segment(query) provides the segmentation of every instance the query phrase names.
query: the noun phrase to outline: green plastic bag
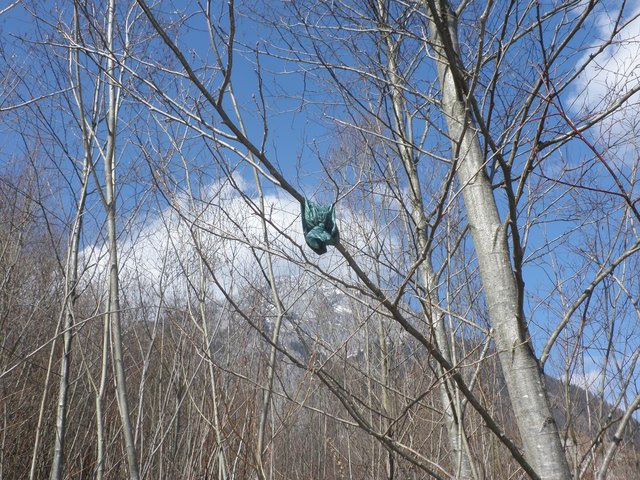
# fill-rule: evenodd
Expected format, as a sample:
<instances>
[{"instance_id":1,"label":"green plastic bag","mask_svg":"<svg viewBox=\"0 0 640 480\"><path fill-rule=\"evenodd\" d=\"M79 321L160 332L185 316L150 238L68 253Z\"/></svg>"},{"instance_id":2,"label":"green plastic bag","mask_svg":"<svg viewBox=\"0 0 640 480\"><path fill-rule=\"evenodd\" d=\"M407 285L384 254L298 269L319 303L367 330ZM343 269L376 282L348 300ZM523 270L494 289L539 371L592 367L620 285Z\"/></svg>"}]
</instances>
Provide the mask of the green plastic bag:
<instances>
[{"instance_id":1,"label":"green plastic bag","mask_svg":"<svg viewBox=\"0 0 640 480\"><path fill-rule=\"evenodd\" d=\"M339 241L339 233L335 219L334 205L319 205L312 201L306 199L302 207L302 224L306 242L309 247L316 253L321 255L327 252L327 245L331 245L335 246Z\"/></svg>"}]
</instances>

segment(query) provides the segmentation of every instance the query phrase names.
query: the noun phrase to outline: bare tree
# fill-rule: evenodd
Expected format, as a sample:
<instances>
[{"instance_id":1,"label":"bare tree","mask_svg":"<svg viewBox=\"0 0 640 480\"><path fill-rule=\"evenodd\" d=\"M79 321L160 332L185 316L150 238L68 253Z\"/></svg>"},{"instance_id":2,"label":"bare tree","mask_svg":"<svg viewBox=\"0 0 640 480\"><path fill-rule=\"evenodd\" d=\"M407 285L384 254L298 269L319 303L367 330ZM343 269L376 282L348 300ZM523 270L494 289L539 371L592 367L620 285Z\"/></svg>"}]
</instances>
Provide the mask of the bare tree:
<instances>
[{"instance_id":1,"label":"bare tree","mask_svg":"<svg viewBox=\"0 0 640 480\"><path fill-rule=\"evenodd\" d=\"M65 268L65 293L62 314L64 318L63 327L63 345L60 369L54 451L50 477L52 480L62 478L64 462L66 429L68 406L68 393L72 343L74 334L75 318L75 307L78 294L78 288L79 276L78 272L80 241L89 181L92 166L91 155L91 148L92 140L89 133L88 123L84 115L83 91L81 86L80 63L78 59L79 51L75 50L72 55L73 59L70 63L72 67L71 78L75 73L76 89L75 99L77 104L85 150L82 166L81 183L80 191L78 195L76 215L72 224ZM77 6L74 12L74 40L78 40L78 28L79 23Z\"/></svg>"},{"instance_id":2,"label":"bare tree","mask_svg":"<svg viewBox=\"0 0 640 480\"><path fill-rule=\"evenodd\" d=\"M8 155L32 161L22 181L3 166L0 241L0 383L2 420L0 466L1 475L61 478L67 473L100 478L320 478L630 478L640 455L637 415L639 249L637 195L637 83L634 76L638 12L632 4L569 0L561 2L400 1L190 2L180 6L137 2L75 2L71 11L54 2L23 2L0 13L10 20L29 11L35 29L12 31L0 48L0 64L8 73L0 83L0 136L16 135ZM309 199L336 208L341 241L320 257L305 245L299 210Z\"/></svg>"},{"instance_id":3,"label":"bare tree","mask_svg":"<svg viewBox=\"0 0 640 480\"><path fill-rule=\"evenodd\" d=\"M126 450L130 479L135 480L140 479L137 454L129 410L125 369L122 349L123 345L121 330L120 305L119 269L116 221L116 178L115 173L117 126L119 103L118 99L119 93L117 78L114 40L115 36L115 1L111 0L108 5L107 12L106 53L107 52L106 68L108 100L107 114L107 139L104 160L105 198L105 206L108 231L109 257L108 269L109 273L108 318L109 318L118 404L123 428L122 429Z\"/></svg>"}]
</instances>

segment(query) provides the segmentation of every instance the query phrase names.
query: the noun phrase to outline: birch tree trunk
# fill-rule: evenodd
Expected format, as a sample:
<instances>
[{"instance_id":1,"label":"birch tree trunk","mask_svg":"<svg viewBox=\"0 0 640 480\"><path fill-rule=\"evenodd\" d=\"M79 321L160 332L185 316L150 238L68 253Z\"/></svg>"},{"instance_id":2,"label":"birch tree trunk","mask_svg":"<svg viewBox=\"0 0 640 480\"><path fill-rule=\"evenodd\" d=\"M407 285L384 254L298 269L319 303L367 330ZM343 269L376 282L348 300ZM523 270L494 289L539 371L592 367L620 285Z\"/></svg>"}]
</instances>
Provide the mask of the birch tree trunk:
<instances>
[{"instance_id":1,"label":"birch tree trunk","mask_svg":"<svg viewBox=\"0 0 640 480\"><path fill-rule=\"evenodd\" d=\"M64 322L63 327L63 349L61 361L56 422L56 430L53 459L50 474L52 480L62 479L64 460L65 441L69 378L69 373L71 362L71 348L74 334L73 330L75 322L74 317L77 294L76 290L78 279L78 263L79 249L89 178L91 171L91 142L86 125L82 96L81 80L79 62L79 51L77 48L73 53L73 68L76 80L75 97L79 112L79 117L85 149L84 155L81 187L76 214L72 228L65 269L65 297L63 307ZM74 38L77 42L79 31L77 5L74 10Z\"/></svg>"},{"instance_id":2,"label":"birch tree trunk","mask_svg":"<svg viewBox=\"0 0 640 480\"><path fill-rule=\"evenodd\" d=\"M447 1L426 0L425 5L430 15L430 35L442 93L442 107L458 168L457 173L481 275L484 292L495 334L495 341L525 453L526 458L541 479L557 480L570 478L570 472L556 424L553 418L542 372L531 346L528 329L520 303L518 288L512 271L508 243L508 223L501 222L493 189L485 170L485 156L460 83L462 76L458 63L457 26Z\"/></svg>"},{"instance_id":3,"label":"birch tree trunk","mask_svg":"<svg viewBox=\"0 0 640 480\"><path fill-rule=\"evenodd\" d=\"M50 476L51 480L56 480L62 478L64 458L64 450L68 396L69 374L71 362L71 349L73 337L75 304L77 295L76 290L78 279L78 260L80 236L82 229L82 219L87 192L88 179L90 171L88 161L84 163L81 192L73 226L66 267L66 288L63 312L64 319L63 326L63 350L61 359L55 436L54 453Z\"/></svg>"},{"instance_id":4,"label":"birch tree trunk","mask_svg":"<svg viewBox=\"0 0 640 480\"><path fill-rule=\"evenodd\" d=\"M106 208L109 251L108 280L109 284L108 307L108 312L110 323L117 401L121 419L130 480L139 480L139 470L134 438L129 411L126 376L124 368L122 345L119 291L119 268L117 250L116 210L115 179L115 148L117 129L117 113L118 109L117 88L115 78L115 63L113 50L115 9L115 0L110 0L108 7L108 20L107 40L108 44L107 69L108 100L107 121L108 136L104 163L105 179Z\"/></svg>"},{"instance_id":5,"label":"birch tree trunk","mask_svg":"<svg viewBox=\"0 0 640 480\"><path fill-rule=\"evenodd\" d=\"M417 256L425 255L419 269L420 280L431 305L438 306L440 302L436 284L436 277L432 264L427 232L427 218L424 211L422 189L415 160L419 154L412 151L411 131L405 125L405 109L400 77L398 73L397 56L398 44L394 42L391 35L385 35L384 47L387 60L387 73L389 78L391 101L398 153L408 180L408 193L410 200L410 212L411 218L416 227ZM440 366L439 370L443 378L440 389L444 420L451 451L451 462L455 470L455 477L461 479L475 479L470 456L465 448L464 430L462 422L462 409L458 400L456 385L447 377L446 373ZM455 365L443 317L439 312L432 309L425 313L438 347L444 357L451 365ZM386 23L387 11L384 1L378 0L377 6L379 18Z\"/></svg>"}]
</instances>

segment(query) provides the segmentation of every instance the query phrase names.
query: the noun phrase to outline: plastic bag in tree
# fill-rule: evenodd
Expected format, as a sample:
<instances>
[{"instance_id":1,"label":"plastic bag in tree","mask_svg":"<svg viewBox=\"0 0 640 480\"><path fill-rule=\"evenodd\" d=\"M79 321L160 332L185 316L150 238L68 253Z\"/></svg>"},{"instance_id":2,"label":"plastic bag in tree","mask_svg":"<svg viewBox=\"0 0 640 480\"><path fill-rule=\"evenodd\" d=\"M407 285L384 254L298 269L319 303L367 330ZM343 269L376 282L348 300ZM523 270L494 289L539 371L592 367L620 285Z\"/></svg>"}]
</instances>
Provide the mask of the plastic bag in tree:
<instances>
[{"instance_id":1,"label":"plastic bag in tree","mask_svg":"<svg viewBox=\"0 0 640 480\"><path fill-rule=\"evenodd\" d=\"M334 205L319 205L312 201L306 199L302 207L302 224L306 242L309 247L316 253L320 255L327 252L327 245L336 245L339 241L339 233L335 218Z\"/></svg>"}]
</instances>

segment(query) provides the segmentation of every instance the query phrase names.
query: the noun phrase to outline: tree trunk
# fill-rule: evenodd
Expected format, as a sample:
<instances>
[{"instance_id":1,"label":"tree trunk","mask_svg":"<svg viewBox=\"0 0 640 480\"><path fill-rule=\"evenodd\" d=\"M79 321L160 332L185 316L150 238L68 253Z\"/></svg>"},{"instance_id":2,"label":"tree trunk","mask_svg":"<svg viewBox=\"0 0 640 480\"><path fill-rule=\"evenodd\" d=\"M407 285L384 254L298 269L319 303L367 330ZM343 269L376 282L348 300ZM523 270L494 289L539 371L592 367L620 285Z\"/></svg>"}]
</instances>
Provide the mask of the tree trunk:
<instances>
[{"instance_id":1,"label":"tree trunk","mask_svg":"<svg viewBox=\"0 0 640 480\"><path fill-rule=\"evenodd\" d=\"M115 67L113 43L114 35L115 0L110 0L108 8L108 25L107 40L108 44L107 69L108 99L107 124L108 134L104 168L105 172L106 212L107 220L109 251L109 264L108 273L109 279L108 312L110 323L117 401L122 423L122 429L129 470L130 480L139 480L139 471L132 426L130 419L127 392L127 387L122 348L119 288L119 268L117 250L115 175L115 152L117 113L117 96L115 80Z\"/></svg>"},{"instance_id":2,"label":"tree trunk","mask_svg":"<svg viewBox=\"0 0 640 480\"><path fill-rule=\"evenodd\" d=\"M88 180L90 170L89 162L85 161L81 191L75 220L73 226L66 267L66 288L63 312L64 319L63 328L63 349L61 361L56 422L56 431L54 447L54 453L50 475L51 480L58 480L62 477L64 458L64 443L65 437L68 396L69 374L71 362L71 348L73 336L75 303L77 294L76 289L78 278L78 260L80 236L82 229L82 219L86 197Z\"/></svg>"},{"instance_id":3,"label":"tree trunk","mask_svg":"<svg viewBox=\"0 0 640 480\"><path fill-rule=\"evenodd\" d=\"M411 133L405 124L405 107L397 61L397 54L399 46L390 35L385 35L385 52L387 59L387 73L390 86L391 103L393 110L393 120L399 157L403 164L408 180L408 193L411 203L410 215L415 227L417 242L416 258L425 253L425 259L420 266L419 271L420 281L431 304L437 306L441 304L436 285L435 273L432 265L427 232L427 219L425 214L421 185L415 161L416 155L412 148ZM439 387L445 425L449 441L451 463L454 468L456 478L462 480L475 478L472 462L465 445L466 441L462 421L462 409L458 400L457 388L442 368L438 368L443 380ZM424 312L437 344L443 356L451 365L455 365L443 316L432 309ZM377 6L379 18L386 22L387 11L383 2L378 0Z\"/></svg>"},{"instance_id":4,"label":"tree trunk","mask_svg":"<svg viewBox=\"0 0 640 480\"><path fill-rule=\"evenodd\" d=\"M461 78L459 67L455 60L458 52L456 23L445 2L426 1L430 14L430 34L442 92L442 106L458 167L457 172L481 275L484 290L503 372L523 444L525 457L541 479L557 480L570 478L569 468L550 406L541 370L532 349L525 319L519 307L519 295L510 260L507 232L507 224L502 224L491 184L485 172L485 159L477 132L456 78Z\"/></svg>"}]
</instances>

